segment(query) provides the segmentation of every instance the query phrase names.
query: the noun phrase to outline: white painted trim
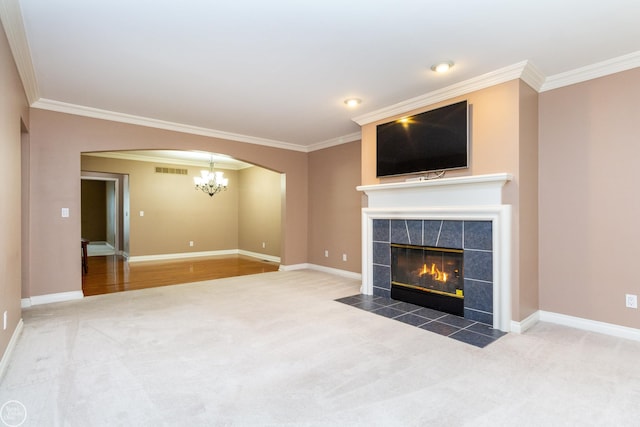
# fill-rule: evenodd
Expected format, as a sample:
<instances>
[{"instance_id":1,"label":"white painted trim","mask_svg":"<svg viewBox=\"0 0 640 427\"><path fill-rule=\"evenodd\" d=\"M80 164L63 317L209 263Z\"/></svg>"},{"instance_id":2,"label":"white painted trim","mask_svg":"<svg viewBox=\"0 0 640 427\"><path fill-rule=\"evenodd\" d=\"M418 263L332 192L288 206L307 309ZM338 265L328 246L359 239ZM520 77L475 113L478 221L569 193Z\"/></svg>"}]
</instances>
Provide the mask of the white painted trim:
<instances>
[{"instance_id":1,"label":"white painted trim","mask_svg":"<svg viewBox=\"0 0 640 427\"><path fill-rule=\"evenodd\" d=\"M238 254L262 260L271 261L269 262L279 263L281 262L281 258L277 256L270 255L238 249Z\"/></svg>"},{"instance_id":2,"label":"white painted trim","mask_svg":"<svg viewBox=\"0 0 640 427\"><path fill-rule=\"evenodd\" d=\"M410 188L419 188L445 186L476 184L495 184L496 188L500 188L508 181L512 180L512 175L507 173L495 173L497 174L474 175L449 178L443 178L426 180L416 179L409 180L402 182L398 182L359 186L355 187L359 191L363 191L368 195L378 192Z\"/></svg>"},{"instance_id":3,"label":"white painted trim","mask_svg":"<svg viewBox=\"0 0 640 427\"><path fill-rule=\"evenodd\" d=\"M539 321L552 323L574 328L613 336L638 341L640 341L640 329L632 328L614 324L587 319L556 313L539 310Z\"/></svg>"},{"instance_id":4,"label":"white painted trim","mask_svg":"<svg viewBox=\"0 0 640 427\"><path fill-rule=\"evenodd\" d=\"M398 208L362 208L362 254L362 278L361 294L373 295L373 219L454 220L492 221L493 226L493 305L494 309L493 324L494 328L507 332L511 331L511 220L512 210L510 205L499 205L495 206L471 206Z\"/></svg>"},{"instance_id":5,"label":"white painted trim","mask_svg":"<svg viewBox=\"0 0 640 427\"><path fill-rule=\"evenodd\" d=\"M346 135L307 146L215 130L120 113L40 98L38 84L24 27L24 23L18 0L0 2L0 17L29 102L32 107L102 119L219 138L303 152L310 152L360 139L360 133ZM361 125L419 108L511 80L519 78L539 92L550 90L638 67L640 62L640 50L629 54L573 70L547 77L543 74L529 61L523 61L409 100L353 118L355 122Z\"/></svg>"},{"instance_id":6,"label":"white painted trim","mask_svg":"<svg viewBox=\"0 0 640 427\"><path fill-rule=\"evenodd\" d=\"M547 77L539 92L543 92L598 78L639 67L640 67L640 50L626 55L614 58L562 73L557 74Z\"/></svg>"},{"instance_id":7,"label":"white painted trim","mask_svg":"<svg viewBox=\"0 0 640 427\"><path fill-rule=\"evenodd\" d=\"M162 254L157 255L135 256L131 256L127 259L129 263L141 262L150 261L157 261L192 258L203 257L215 256L222 255L234 255L239 253L239 249L234 249L230 250L207 251L195 252L184 253Z\"/></svg>"},{"instance_id":8,"label":"white painted trim","mask_svg":"<svg viewBox=\"0 0 640 427\"><path fill-rule=\"evenodd\" d=\"M210 164L209 156L204 160L193 160L178 158L172 158L155 155L156 152L167 150L145 150L144 155L137 151L133 153L129 151L119 152L90 152L82 153L82 155L96 157L138 161L152 163L167 164L171 164L183 166L192 166L200 168L209 168ZM235 170L242 170L254 165L230 158L232 163L225 159L225 162L215 161L216 169Z\"/></svg>"},{"instance_id":9,"label":"white painted trim","mask_svg":"<svg viewBox=\"0 0 640 427\"><path fill-rule=\"evenodd\" d=\"M459 220L492 221L493 263L493 327L506 332L511 330L511 236L512 210L511 205L502 204L502 189L512 178L511 174L505 173L492 174L425 180L413 180L406 182L362 186L356 187L360 191L364 191L368 197L368 207L362 209L362 281L361 294L373 295L373 219Z\"/></svg>"},{"instance_id":10,"label":"white painted trim","mask_svg":"<svg viewBox=\"0 0 640 427\"><path fill-rule=\"evenodd\" d=\"M28 308L32 306L30 298L22 298L21 301L21 308Z\"/></svg>"},{"instance_id":11,"label":"white painted trim","mask_svg":"<svg viewBox=\"0 0 640 427\"><path fill-rule=\"evenodd\" d=\"M35 108L71 114L81 116L105 120L133 124L148 127L204 136L259 145L295 151L307 152L306 147L292 143L273 140L200 127L122 113L62 102L48 99L40 98L30 106Z\"/></svg>"},{"instance_id":12,"label":"white painted trim","mask_svg":"<svg viewBox=\"0 0 640 427\"><path fill-rule=\"evenodd\" d=\"M314 264L308 263L300 263L302 264L286 265L281 265L278 271L292 271L309 269L310 270L318 271L338 276L356 280L362 280L362 274L348 271Z\"/></svg>"},{"instance_id":13,"label":"white painted trim","mask_svg":"<svg viewBox=\"0 0 640 427\"><path fill-rule=\"evenodd\" d=\"M29 104L31 104L39 98L39 88L33 64L24 26L24 22L18 0L12 1L0 1L0 19L4 28L12 54L16 64Z\"/></svg>"},{"instance_id":14,"label":"white painted trim","mask_svg":"<svg viewBox=\"0 0 640 427\"><path fill-rule=\"evenodd\" d=\"M539 310L520 322L511 321L511 332L518 333L523 333L539 322L546 322L568 327L584 330L636 341L640 341L640 329L632 328L614 324L583 318L557 313Z\"/></svg>"},{"instance_id":15,"label":"white painted trim","mask_svg":"<svg viewBox=\"0 0 640 427\"><path fill-rule=\"evenodd\" d=\"M511 323L511 332L521 334L525 332L535 325L535 324L539 322L540 318L540 313L541 312L537 311L532 314L523 320L519 322L513 321Z\"/></svg>"},{"instance_id":16,"label":"white painted trim","mask_svg":"<svg viewBox=\"0 0 640 427\"><path fill-rule=\"evenodd\" d=\"M11 358L19 337L23 329L23 321L24 320L20 319L10 339L6 349L0 360L0 381L1 381L8 366Z\"/></svg>"},{"instance_id":17,"label":"white painted trim","mask_svg":"<svg viewBox=\"0 0 640 427\"><path fill-rule=\"evenodd\" d=\"M362 279L362 275L359 273L328 267L323 266L314 264L308 264L308 269L309 269L326 273L351 279L360 280Z\"/></svg>"},{"instance_id":18,"label":"white painted trim","mask_svg":"<svg viewBox=\"0 0 640 427\"><path fill-rule=\"evenodd\" d=\"M362 140L361 131L359 131L354 133L342 136L317 143L311 145L307 147L307 151L311 152L343 144L355 141Z\"/></svg>"},{"instance_id":19,"label":"white painted trim","mask_svg":"<svg viewBox=\"0 0 640 427\"><path fill-rule=\"evenodd\" d=\"M427 180L415 180L383 184L361 186L355 187L359 191L363 191L368 195L368 208L386 208L395 212L400 211L404 208L435 207L445 207L464 206L473 208L475 206L490 206L502 204L502 189L505 184L512 179L512 175L507 173L468 176Z\"/></svg>"},{"instance_id":20,"label":"white painted trim","mask_svg":"<svg viewBox=\"0 0 640 427\"><path fill-rule=\"evenodd\" d=\"M362 126L376 121L385 119L440 102L444 101L476 91L522 77L525 69L528 67L528 61L523 61L518 63L449 86L396 104L353 118L352 120ZM529 72L529 74L537 74Z\"/></svg>"},{"instance_id":21,"label":"white painted trim","mask_svg":"<svg viewBox=\"0 0 640 427\"><path fill-rule=\"evenodd\" d=\"M69 291L71 292L66 292L33 296L28 298L29 302L29 306L33 306L52 303L83 299L84 295L82 291Z\"/></svg>"},{"instance_id":22,"label":"white painted trim","mask_svg":"<svg viewBox=\"0 0 640 427\"><path fill-rule=\"evenodd\" d=\"M640 66L640 50L632 53L583 67L547 77L529 61L523 61L467 80L384 108L358 116L352 119L360 126L388 118L460 96L495 85L519 78L538 92L542 92L605 76L635 68Z\"/></svg>"},{"instance_id":23,"label":"white painted trim","mask_svg":"<svg viewBox=\"0 0 640 427\"><path fill-rule=\"evenodd\" d=\"M539 92L541 88L545 81L546 77L532 62L528 61L524 68L520 77L520 79L526 83L532 88L538 92Z\"/></svg>"},{"instance_id":24,"label":"white painted trim","mask_svg":"<svg viewBox=\"0 0 640 427\"><path fill-rule=\"evenodd\" d=\"M293 271L307 269L311 269L310 264L306 263L302 263L300 264L284 265L280 265L279 270L280 271Z\"/></svg>"},{"instance_id":25,"label":"white painted trim","mask_svg":"<svg viewBox=\"0 0 640 427\"><path fill-rule=\"evenodd\" d=\"M139 262L152 261L172 260L193 258L226 255L243 255L273 262L280 263L281 259L280 257L237 249L232 249L228 250L207 251L195 252L166 254L139 256L130 256L127 261L131 263Z\"/></svg>"}]
</instances>

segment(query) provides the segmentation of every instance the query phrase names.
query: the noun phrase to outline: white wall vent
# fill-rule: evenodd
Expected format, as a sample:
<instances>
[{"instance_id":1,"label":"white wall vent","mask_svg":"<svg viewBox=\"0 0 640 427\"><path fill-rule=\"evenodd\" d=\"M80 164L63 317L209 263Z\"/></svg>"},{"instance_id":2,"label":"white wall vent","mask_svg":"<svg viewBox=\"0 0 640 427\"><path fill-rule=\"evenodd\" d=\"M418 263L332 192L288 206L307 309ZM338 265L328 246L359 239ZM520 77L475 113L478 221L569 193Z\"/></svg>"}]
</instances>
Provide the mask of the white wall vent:
<instances>
[{"instance_id":1,"label":"white wall vent","mask_svg":"<svg viewBox=\"0 0 640 427\"><path fill-rule=\"evenodd\" d=\"M158 173L169 174L188 175L188 169L173 168L163 167L155 167L155 172Z\"/></svg>"}]
</instances>

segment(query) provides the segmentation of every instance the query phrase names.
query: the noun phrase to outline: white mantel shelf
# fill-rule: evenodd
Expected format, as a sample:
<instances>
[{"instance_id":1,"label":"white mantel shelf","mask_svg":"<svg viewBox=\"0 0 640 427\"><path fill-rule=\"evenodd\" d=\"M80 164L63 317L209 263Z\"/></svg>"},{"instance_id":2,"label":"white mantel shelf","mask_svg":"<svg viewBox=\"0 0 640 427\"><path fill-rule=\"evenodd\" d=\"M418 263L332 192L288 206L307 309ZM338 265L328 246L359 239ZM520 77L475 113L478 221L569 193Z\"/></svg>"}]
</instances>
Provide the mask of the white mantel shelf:
<instances>
[{"instance_id":1,"label":"white mantel shelf","mask_svg":"<svg viewBox=\"0 0 640 427\"><path fill-rule=\"evenodd\" d=\"M432 206L489 205L502 204L501 188L508 182L512 180L512 175L507 173L490 174L426 180L417 180L371 185L359 186L355 188L367 194L370 208L395 206L400 207L424 206L426 204Z\"/></svg>"},{"instance_id":2,"label":"white mantel shelf","mask_svg":"<svg viewBox=\"0 0 640 427\"><path fill-rule=\"evenodd\" d=\"M357 190L367 193L375 191L421 187L439 186L456 185L475 184L494 183L503 185L508 181L512 180L512 175L507 173L492 174L446 178L420 180L420 179L381 184L358 186Z\"/></svg>"}]
</instances>

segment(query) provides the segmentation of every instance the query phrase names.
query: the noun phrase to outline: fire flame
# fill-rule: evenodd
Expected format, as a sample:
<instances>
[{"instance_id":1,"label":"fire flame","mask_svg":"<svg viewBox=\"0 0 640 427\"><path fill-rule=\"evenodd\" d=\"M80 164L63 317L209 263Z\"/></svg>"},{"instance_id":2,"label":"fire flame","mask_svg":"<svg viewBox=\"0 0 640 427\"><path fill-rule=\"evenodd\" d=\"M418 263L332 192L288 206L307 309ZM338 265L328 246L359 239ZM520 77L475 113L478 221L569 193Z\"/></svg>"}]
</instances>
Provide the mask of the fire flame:
<instances>
[{"instance_id":1,"label":"fire flame","mask_svg":"<svg viewBox=\"0 0 640 427\"><path fill-rule=\"evenodd\" d=\"M435 263L432 263L430 270L425 263L419 273L420 278L421 277L426 274L431 275L434 280L442 282L446 282L448 277L447 273L440 271L437 267Z\"/></svg>"}]
</instances>

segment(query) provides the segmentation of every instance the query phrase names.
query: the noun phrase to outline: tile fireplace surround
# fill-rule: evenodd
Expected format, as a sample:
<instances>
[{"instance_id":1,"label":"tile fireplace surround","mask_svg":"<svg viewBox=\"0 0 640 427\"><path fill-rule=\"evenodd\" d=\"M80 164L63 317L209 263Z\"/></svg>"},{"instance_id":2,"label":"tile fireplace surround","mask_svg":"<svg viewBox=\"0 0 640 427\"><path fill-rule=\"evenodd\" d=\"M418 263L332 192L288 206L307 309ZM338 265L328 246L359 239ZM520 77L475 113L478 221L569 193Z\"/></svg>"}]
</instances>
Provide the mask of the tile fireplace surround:
<instances>
[{"instance_id":1,"label":"tile fireplace surround","mask_svg":"<svg viewBox=\"0 0 640 427\"><path fill-rule=\"evenodd\" d=\"M379 258L379 252L374 254L374 245L379 244L375 235L380 233L380 224L387 220L392 224L402 224L406 222L397 220L412 220L406 224L420 225L424 229L424 224L433 221L441 221L446 224L474 224L491 222L491 240L492 256L487 257L491 266L484 266L483 270L490 269L492 278L486 282L492 283L492 315L488 319L492 320L493 328L509 333L511 320L511 206L503 203L502 196L502 187L513 178L509 173L410 181L362 186L356 188L368 195L368 207L362 209L362 281L361 294L374 295L374 280L376 284L376 294L385 294L384 286L380 286ZM407 229L406 236L416 235ZM378 274L374 276L374 263ZM465 310L471 317L474 313Z\"/></svg>"}]
</instances>

